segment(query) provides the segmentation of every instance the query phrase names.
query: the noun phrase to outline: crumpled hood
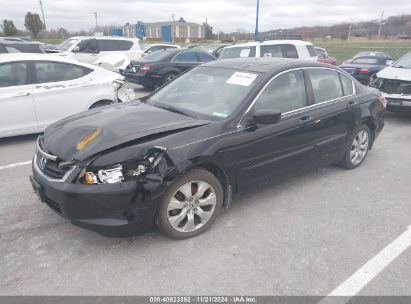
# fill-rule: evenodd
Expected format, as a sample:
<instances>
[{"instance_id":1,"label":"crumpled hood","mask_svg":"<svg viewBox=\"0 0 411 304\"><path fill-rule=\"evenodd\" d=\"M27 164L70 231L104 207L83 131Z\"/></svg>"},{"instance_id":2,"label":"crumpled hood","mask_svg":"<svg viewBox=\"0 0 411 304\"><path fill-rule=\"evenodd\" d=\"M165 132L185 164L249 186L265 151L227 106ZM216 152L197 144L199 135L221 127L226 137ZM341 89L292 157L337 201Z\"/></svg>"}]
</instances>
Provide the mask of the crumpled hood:
<instances>
[{"instance_id":1,"label":"crumpled hood","mask_svg":"<svg viewBox=\"0 0 411 304\"><path fill-rule=\"evenodd\" d=\"M387 79L395 79L407 81L411 81L411 69L401 68L397 68L390 66L380 71L377 75L377 77Z\"/></svg>"},{"instance_id":2,"label":"crumpled hood","mask_svg":"<svg viewBox=\"0 0 411 304\"><path fill-rule=\"evenodd\" d=\"M103 151L131 141L144 141L174 133L179 131L204 125L209 123L209 121L196 119L151 106L138 102L130 102L132 103L119 104L98 109L84 112L68 117L53 124L46 129L44 133L44 144L48 152L65 161L70 161L75 160L82 161L93 155Z\"/></svg>"}]
</instances>

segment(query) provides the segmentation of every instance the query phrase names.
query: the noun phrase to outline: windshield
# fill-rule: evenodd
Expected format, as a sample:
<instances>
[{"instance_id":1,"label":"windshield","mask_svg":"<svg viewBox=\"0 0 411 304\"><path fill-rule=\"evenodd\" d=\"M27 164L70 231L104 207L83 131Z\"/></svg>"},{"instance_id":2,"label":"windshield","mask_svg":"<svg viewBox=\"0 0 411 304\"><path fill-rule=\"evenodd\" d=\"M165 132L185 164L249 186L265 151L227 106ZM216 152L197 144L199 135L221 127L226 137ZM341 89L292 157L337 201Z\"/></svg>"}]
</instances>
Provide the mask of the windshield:
<instances>
[{"instance_id":1,"label":"windshield","mask_svg":"<svg viewBox=\"0 0 411 304\"><path fill-rule=\"evenodd\" d=\"M145 55L144 58L144 60L154 61L158 61L165 60L169 57L170 57L170 52L166 50L159 50Z\"/></svg>"},{"instance_id":2,"label":"windshield","mask_svg":"<svg viewBox=\"0 0 411 304\"><path fill-rule=\"evenodd\" d=\"M220 47L221 46L215 45L211 45L207 46L198 46L193 48L196 49L201 50L210 54Z\"/></svg>"},{"instance_id":3,"label":"windshield","mask_svg":"<svg viewBox=\"0 0 411 304\"><path fill-rule=\"evenodd\" d=\"M145 45L141 44L140 46L143 51L147 50L147 49L153 45L150 44L143 44Z\"/></svg>"},{"instance_id":4,"label":"windshield","mask_svg":"<svg viewBox=\"0 0 411 304\"><path fill-rule=\"evenodd\" d=\"M57 50L65 51L69 50L72 46L78 42L78 39L67 39L64 41L55 48Z\"/></svg>"},{"instance_id":5,"label":"windshield","mask_svg":"<svg viewBox=\"0 0 411 304\"><path fill-rule=\"evenodd\" d=\"M241 58L246 57L255 57L256 53L256 47L254 46L244 46L242 47L234 47L224 48L220 56L220 59Z\"/></svg>"},{"instance_id":6,"label":"windshield","mask_svg":"<svg viewBox=\"0 0 411 304\"><path fill-rule=\"evenodd\" d=\"M181 112L189 116L208 119L221 120L230 116L236 109L240 107L243 101L251 90L256 85L259 74L251 72L238 71L230 69L215 68L207 67L197 67L179 77L152 95L147 101L148 104L159 107L167 108L172 111Z\"/></svg>"},{"instance_id":7,"label":"windshield","mask_svg":"<svg viewBox=\"0 0 411 304\"><path fill-rule=\"evenodd\" d=\"M392 65L393 67L402 68L411 69L411 52L405 55Z\"/></svg>"}]
</instances>

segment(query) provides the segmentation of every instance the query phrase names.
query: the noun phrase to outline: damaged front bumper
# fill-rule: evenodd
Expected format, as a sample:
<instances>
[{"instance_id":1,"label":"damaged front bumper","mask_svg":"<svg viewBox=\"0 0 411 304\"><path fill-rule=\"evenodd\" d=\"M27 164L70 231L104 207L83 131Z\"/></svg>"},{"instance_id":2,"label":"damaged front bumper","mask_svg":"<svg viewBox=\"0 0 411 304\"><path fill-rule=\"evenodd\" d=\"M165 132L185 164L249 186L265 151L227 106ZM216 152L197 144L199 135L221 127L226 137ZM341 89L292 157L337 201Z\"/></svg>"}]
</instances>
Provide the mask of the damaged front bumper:
<instances>
[{"instance_id":1,"label":"damaged front bumper","mask_svg":"<svg viewBox=\"0 0 411 304\"><path fill-rule=\"evenodd\" d=\"M166 186L160 181L144 179L140 181L132 181L113 184L86 185L73 182L82 169L73 167L68 175L61 180L51 179L39 168L36 156L33 161L33 174L30 179L34 191L41 201L61 216L78 226L94 231L102 235L112 237L123 237L139 235L152 231L156 211L162 194L165 190Z\"/></svg>"},{"instance_id":2,"label":"damaged front bumper","mask_svg":"<svg viewBox=\"0 0 411 304\"><path fill-rule=\"evenodd\" d=\"M384 97L385 97L387 101L387 105L386 107L388 111L400 111L407 112L411 113L411 95L397 94L390 94L383 92L381 92Z\"/></svg>"}]
</instances>

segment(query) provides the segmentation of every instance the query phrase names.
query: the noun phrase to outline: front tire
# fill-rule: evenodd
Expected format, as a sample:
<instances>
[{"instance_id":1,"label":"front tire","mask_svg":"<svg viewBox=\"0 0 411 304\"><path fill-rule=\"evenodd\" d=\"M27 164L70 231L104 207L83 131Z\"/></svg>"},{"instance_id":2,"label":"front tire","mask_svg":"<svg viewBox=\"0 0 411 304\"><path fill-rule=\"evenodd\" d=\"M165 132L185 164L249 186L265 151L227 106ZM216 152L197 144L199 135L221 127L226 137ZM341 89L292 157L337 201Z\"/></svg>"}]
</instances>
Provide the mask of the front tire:
<instances>
[{"instance_id":1,"label":"front tire","mask_svg":"<svg viewBox=\"0 0 411 304\"><path fill-rule=\"evenodd\" d=\"M368 153L371 143L371 133L369 127L365 125L362 125L355 130L350 138L349 142L350 144L346 151L342 162L342 166L347 169L353 169L359 167L365 159Z\"/></svg>"},{"instance_id":2,"label":"front tire","mask_svg":"<svg viewBox=\"0 0 411 304\"><path fill-rule=\"evenodd\" d=\"M164 234L175 239L186 239L201 234L210 226L221 211L223 202L223 191L220 183L216 177L208 171L203 169L195 169L185 174L172 184L163 196L157 218L158 229Z\"/></svg>"}]
</instances>

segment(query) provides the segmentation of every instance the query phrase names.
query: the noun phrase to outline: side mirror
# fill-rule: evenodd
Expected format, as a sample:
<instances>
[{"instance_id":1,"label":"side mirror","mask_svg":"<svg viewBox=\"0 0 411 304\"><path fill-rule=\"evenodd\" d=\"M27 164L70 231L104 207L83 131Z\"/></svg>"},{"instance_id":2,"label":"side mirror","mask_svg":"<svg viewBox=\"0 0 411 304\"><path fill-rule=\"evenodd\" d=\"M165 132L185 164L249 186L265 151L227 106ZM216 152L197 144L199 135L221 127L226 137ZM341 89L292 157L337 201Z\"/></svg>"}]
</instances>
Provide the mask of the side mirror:
<instances>
[{"instance_id":1,"label":"side mirror","mask_svg":"<svg viewBox=\"0 0 411 304\"><path fill-rule=\"evenodd\" d=\"M74 47L72 51L72 52L76 53L80 51L80 47L78 45Z\"/></svg>"},{"instance_id":2,"label":"side mirror","mask_svg":"<svg viewBox=\"0 0 411 304\"><path fill-rule=\"evenodd\" d=\"M281 112L276 110L270 109L260 109L262 110L258 110L253 114L252 119L252 121L258 124L274 124L278 122L281 118Z\"/></svg>"}]
</instances>

